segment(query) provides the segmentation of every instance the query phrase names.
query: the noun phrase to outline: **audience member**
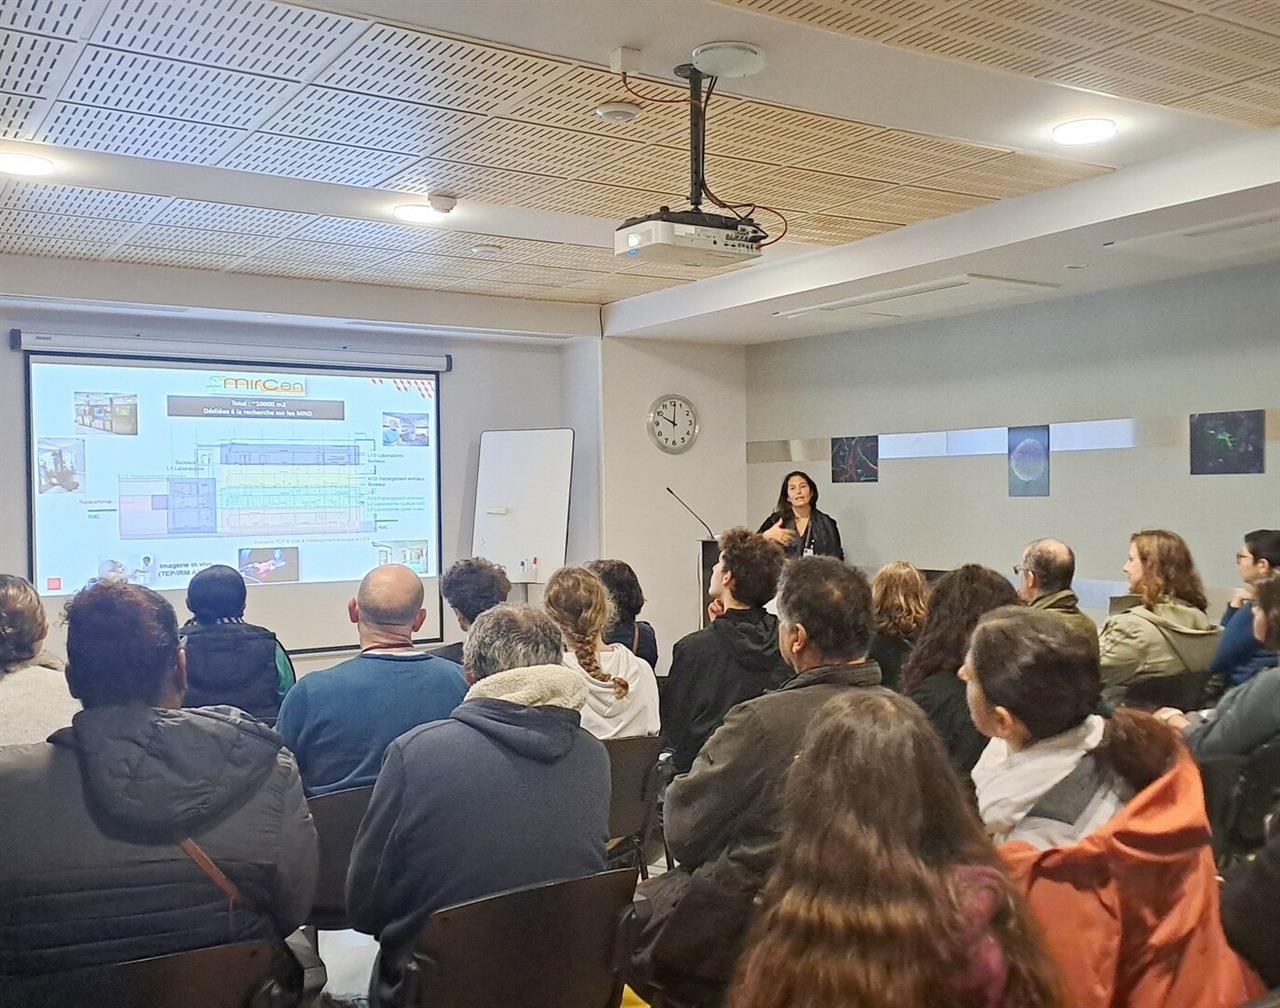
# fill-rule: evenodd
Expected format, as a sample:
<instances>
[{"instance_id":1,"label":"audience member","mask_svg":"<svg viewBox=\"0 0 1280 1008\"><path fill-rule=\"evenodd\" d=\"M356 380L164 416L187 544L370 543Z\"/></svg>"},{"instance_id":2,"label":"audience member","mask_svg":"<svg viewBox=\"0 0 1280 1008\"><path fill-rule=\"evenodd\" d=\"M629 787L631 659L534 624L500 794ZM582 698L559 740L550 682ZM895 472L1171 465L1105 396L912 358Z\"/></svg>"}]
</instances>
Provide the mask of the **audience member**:
<instances>
[{"instance_id":1,"label":"audience member","mask_svg":"<svg viewBox=\"0 0 1280 1008\"><path fill-rule=\"evenodd\" d=\"M579 713L587 699L581 676L563 665L561 631L547 615L526 606L499 605L477 616L464 646L464 665L472 688L448 719L413 729L392 742L353 850L347 884L347 905L354 927L379 938L381 952L373 986L374 1004L397 1005L397 989L415 940L429 916L439 908L519 886L592 874L604 869L610 794L610 763L603 745L580 727Z\"/></svg>"},{"instance_id":2,"label":"audience member","mask_svg":"<svg viewBox=\"0 0 1280 1008\"><path fill-rule=\"evenodd\" d=\"M602 559L586 564L587 569L596 575L606 587L614 607L614 617L603 635L605 644L622 644L655 669L658 659L656 636L651 623L637 619L646 601L637 577L630 565L620 560Z\"/></svg>"},{"instance_id":3,"label":"audience member","mask_svg":"<svg viewBox=\"0 0 1280 1008\"><path fill-rule=\"evenodd\" d=\"M1101 669L1104 696L1110 703L1121 703L1131 685L1143 679L1209 670L1222 630L1207 618L1207 599L1186 542L1174 532L1157 529L1136 532L1131 536L1127 560L1123 566L1132 596L1113 602L1113 611L1100 631ZM1117 604L1124 608L1114 611Z\"/></svg>"},{"instance_id":4,"label":"audience member","mask_svg":"<svg viewBox=\"0 0 1280 1008\"><path fill-rule=\"evenodd\" d=\"M282 939L300 924L310 907L316 882L317 843L295 762L272 730L234 709L182 709L186 664L173 607L151 589L117 580L102 580L76 594L66 605L68 684L85 709L46 743L0 748L0 904L0 979L138 959L232 942ZM243 895L235 906L196 859L203 852Z\"/></svg>"},{"instance_id":5,"label":"audience member","mask_svg":"<svg viewBox=\"0 0 1280 1008\"><path fill-rule=\"evenodd\" d=\"M808 1008L921 1008L925 1006L973 1006L983 1008L1048 1008L1062 1004L1057 973L1043 952L1028 910L1003 871L936 734L914 702L886 691L869 689L835 697L817 714L787 777L779 862L765 892L763 914L740 965L731 1008L773 1008L804 1005Z\"/></svg>"},{"instance_id":6,"label":"audience member","mask_svg":"<svg viewBox=\"0 0 1280 1008\"><path fill-rule=\"evenodd\" d=\"M466 634L477 617L483 612L506 601L512 587L504 568L481 557L459 559L448 568L440 583L440 590L446 602L452 609L460 629ZM431 649L427 653L461 664L465 640Z\"/></svg>"},{"instance_id":7,"label":"audience member","mask_svg":"<svg viewBox=\"0 0 1280 1008\"><path fill-rule=\"evenodd\" d=\"M633 986L646 989L655 980L670 988L694 990L701 996L721 994L731 978L753 903L778 858L782 784L811 722L826 702L836 696L880 683L878 666L866 659L870 630L870 590L864 574L830 557L806 557L791 561L782 574L777 597L779 647L795 675L775 691L736 705L699 753L690 772L676 778L668 788L665 803L665 837L680 867L642 884L641 891L650 898L652 910L634 965Z\"/></svg>"},{"instance_id":8,"label":"audience member","mask_svg":"<svg viewBox=\"0 0 1280 1008\"><path fill-rule=\"evenodd\" d=\"M1218 886L1198 769L1174 733L1145 712L1100 706L1101 680L1094 644L1051 613L1007 608L986 615L975 630L961 675L976 726L993 739L973 772L980 814L1045 931L1047 944L1062 970L1075 1008L1194 1006L1198 1008L1235 1008L1257 992L1251 976L1227 946L1219 919Z\"/></svg>"},{"instance_id":9,"label":"audience member","mask_svg":"<svg viewBox=\"0 0 1280 1008\"><path fill-rule=\"evenodd\" d=\"M1013 569L1018 578L1017 592L1020 599L1031 608L1054 612L1092 639L1097 640L1098 628L1094 621L1079 608L1077 596L1072 588L1075 570L1075 555L1068 545L1057 539L1043 538L1032 541L1025 547L1021 562Z\"/></svg>"},{"instance_id":10,"label":"audience member","mask_svg":"<svg viewBox=\"0 0 1280 1008\"><path fill-rule=\"evenodd\" d=\"M187 588L186 605L194 616L181 627L188 672L188 686L185 703L188 707L226 705L238 708L268 723L274 723L282 700L297 679L292 662L273 632L243 620L248 592L241 572L227 565L211 565L193 576Z\"/></svg>"},{"instance_id":11,"label":"audience member","mask_svg":"<svg viewBox=\"0 0 1280 1008\"><path fill-rule=\"evenodd\" d=\"M582 727L601 739L659 734L659 702L656 678L652 668L623 645L604 643L602 635L612 618L612 605L607 591L598 577L585 568L569 566L558 569L547 582L544 595L544 607L561 629L567 646L563 662L582 677L587 696L581 717Z\"/></svg>"},{"instance_id":12,"label":"audience member","mask_svg":"<svg viewBox=\"0 0 1280 1008\"><path fill-rule=\"evenodd\" d=\"M1280 914L1276 913L1280 900L1280 829L1273 819L1272 834L1263 848L1250 860L1241 865L1229 874L1222 892L1222 920L1227 938L1234 950L1242 956L1271 989L1280 987Z\"/></svg>"},{"instance_id":13,"label":"audience member","mask_svg":"<svg viewBox=\"0 0 1280 1008\"><path fill-rule=\"evenodd\" d=\"M688 772L696 755L733 706L781 685L791 674L778 649L778 619L764 610L763 605L774 597L785 558L780 545L740 527L724 533L719 539L720 557L712 571L709 592L718 615L709 626L685 636L674 647L671 668L661 696L662 731L677 772Z\"/></svg>"},{"instance_id":14,"label":"audience member","mask_svg":"<svg viewBox=\"0 0 1280 1008\"><path fill-rule=\"evenodd\" d=\"M923 574L911 564L897 560L878 569L871 583L873 626L869 655L880 667L883 685L896 691L900 690L902 665L911 653L928 611L929 589Z\"/></svg>"},{"instance_id":15,"label":"audience member","mask_svg":"<svg viewBox=\"0 0 1280 1008\"><path fill-rule=\"evenodd\" d=\"M1173 708L1164 708L1156 712L1156 717L1182 732L1184 739L1197 759L1234 755L1245 756L1280 736L1280 668L1273 667L1258 673L1227 692L1215 708L1185 715ZM1273 650L1280 646L1280 571L1266 575L1255 582L1255 606L1251 606L1251 628L1259 644Z\"/></svg>"},{"instance_id":16,"label":"audience member","mask_svg":"<svg viewBox=\"0 0 1280 1008\"><path fill-rule=\"evenodd\" d=\"M989 568L969 563L946 573L935 583L930 600L930 608L916 646L903 668L903 691L919 704L939 734L955 765L965 775L971 770L987 742L974 726L969 716L964 687L955 674L963 662L970 633L982 615L996 608L1018 602L1016 592L1006 577Z\"/></svg>"},{"instance_id":17,"label":"audience member","mask_svg":"<svg viewBox=\"0 0 1280 1008\"><path fill-rule=\"evenodd\" d=\"M395 563L373 568L360 583L357 596L348 602L348 616L358 629L360 654L333 667L305 675L284 699L276 727L298 761L307 792L310 796L374 783L387 745L401 734L421 724L446 718L467 692L459 666L415 648L412 637L425 621L422 580L409 568Z\"/></svg>"},{"instance_id":18,"label":"audience member","mask_svg":"<svg viewBox=\"0 0 1280 1008\"><path fill-rule=\"evenodd\" d=\"M1239 685L1264 669L1276 667L1278 660L1276 649L1265 645L1254 633L1253 618L1254 587L1260 579L1280 568L1280 530L1260 529L1247 534L1235 560L1245 586L1235 592L1222 617L1223 632L1209 670L1228 688Z\"/></svg>"},{"instance_id":19,"label":"audience member","mask_svg":"<svg viewBox=\"0 0 1280 1008\"><path fill-rule=\"evenodd\" d=\"M69 724L81 707L67 691L63 662L42 650L49 627L41 599L28 581L14 575L0 575L0 746L44 741L53 732Z\"/></svg>"}]
</instances>

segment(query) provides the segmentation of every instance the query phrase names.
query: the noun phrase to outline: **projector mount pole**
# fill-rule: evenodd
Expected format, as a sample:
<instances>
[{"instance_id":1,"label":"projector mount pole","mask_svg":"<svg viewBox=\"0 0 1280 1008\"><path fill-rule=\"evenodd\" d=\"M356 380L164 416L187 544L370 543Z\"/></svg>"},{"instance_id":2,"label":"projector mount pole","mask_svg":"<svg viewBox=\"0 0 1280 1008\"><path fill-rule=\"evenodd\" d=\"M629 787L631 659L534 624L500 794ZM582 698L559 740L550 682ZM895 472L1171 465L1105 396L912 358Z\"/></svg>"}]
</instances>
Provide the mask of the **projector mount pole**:
<instances>
[{"instance_id":1,"label":"projector mount pole","mask_svg":"<svg viewBox=\"0 0 1280 1008\"><path fill-rule=\"evenodd\" d=\"M688 80L689 84L690 162L690 194L689 199L693 212L700 212L703 197L704 179L703 169L704 153L704 112L702 100L702 83L705 77L693 64L683 64L675 68L675 74Z\"/></svg>"}]
</instances>

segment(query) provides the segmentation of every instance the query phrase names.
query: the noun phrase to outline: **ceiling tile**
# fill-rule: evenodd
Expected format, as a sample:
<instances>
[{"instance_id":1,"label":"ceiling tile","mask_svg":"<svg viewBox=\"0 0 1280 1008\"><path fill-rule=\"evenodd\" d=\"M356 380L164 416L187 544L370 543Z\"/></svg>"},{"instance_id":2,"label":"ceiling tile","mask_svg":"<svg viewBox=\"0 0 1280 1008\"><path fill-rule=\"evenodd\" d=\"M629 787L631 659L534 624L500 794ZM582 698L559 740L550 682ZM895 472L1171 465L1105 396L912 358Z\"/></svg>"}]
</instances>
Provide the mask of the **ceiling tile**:
<instances>
[{"instance_id":1,"label":"ceiling tile","mask_svg":"<svg viewBox=\"0 0 1280 1008\"><path fill-rule=\"evenodd\" d=\"M292 80L301 80L341 52L366 26L361 20L269 0L113 0L98 24L91 41L113 48L160 55L185 62L225 67Z\"/></svg>"},{"instance_id":2,"label":"ceiling tile","mask_svg":"<svg viewBox=\"0 0 1280 1008\"><path fill-rule=\"evenodd\" d=\"M0 92L0 139L28 140L32 137L38 125L40 118L47 107L47 103L33 96L24 96Z\"/></svg>"},{"instance_id":3,"label":"ceiling tile","mask_svg":"<svg viewBox=\"0 0 1280 1008\"><path fill-rule=\"evenodd\" d=\"M6 0L0 7L0 28L9 28L43 35L72 39L79 38L100 15L103 9L102 0Z\"/></svg>"},{"instance_id":4,"label":"ceiling tile","mask_svg":"<svg viewBox=\"0 0 1280 1008\"><path fill-rule=\"evenodd\" d=\"M44 183L12 181L0 193L0 206L16 210L32 211L43 214L57 214L107 218L123 221L142 222L168 201L167 197Z\"/></svg>"},{"instance_id":5,"label":"ceiling tile","mask_svg":"<svg viewBox=\"0 0 1280 1008\"><path fill-rule=\"evenodd\" d=\"M1001 149L975 145L943 138L897 130L887 130L870 138L856 142L823 158L821 165L823 170L865 178L894 182L912 182L924 172L933 173L960 168L979 163L1008 152Z\"/></svg>"},{"instance_id":6,"label":"ceiling tile","mask_svg":"<svg viewBox=\"0 0 1280 1008\"><path fill-rule=\"evenodd\" d=\"M612 137L505 119L492 119L483 126L450 146L449 159L473 165L549 175L561 174L568 170L579 176L589 173L596 166L629 149L637 152L643 149L640 145L618 140Z\"/></svg>"},{"instance_id":7,"label":"ceiling tile","mask_svg":"<svg viewBox=\"0 0 1280 1008\"><path fill-rule=\"evenodd\" d=\"M113 242L121 239L137 226L134 222L108 219L7 209L0 209L0 233L91 242Z\"/></svg>"},{"instance_id":8,"label":"ceiling tile","mask_svg":"<svg viewBox=\"0 0 1280 1008\"><path fill-rule=\"evenodd\" d=\"M314 215L258 207L187 199L176 199L151 222L155 224L197 229L215 230L281 237L289 236L314 219Z\"/></svg>"},{"instance_id":9,"label":"ceiling tile","mask_svg":"<svg viewBox=\"0 0 1280 1008\"><path fill-rule=\"evenodd\" d=\"M996 198L1012 197L1059 186L1109 172L1110 168L1062 159L1025 154L1015 152L1003 155L972 167L932 175L923 173L918 176L920 183L932 188Z\"/></svg>"},{"instance_id":10,"label":"ceiling tile","mask_svg":"<svg viewBox=\"0 0 1280 1008\"><path fill-rule=\"evenodd\" d=\"M127 245L163 250L220 253L225 257L238 257L258 254L275 242L276 237L169 226L147 225L128 237Z\"/></svg>"},{"instance_id":11,"label":"ceiling tile","mask_svg":"<svg viewBox=\"0 0 1280 1008\"><path fill-rule=\"evenodd\" d=\"M231 128L57 102L35 138L41 141L65 146L172 161L200 164L213 163L231 142L245 134Z\"/></svg>"},{"instance_id":12,"label":"ceiling tile","mask_svg":"<svg viewBox=\"0 0 1280 1008\"><path fill-rule=\"evenodd\" d=\"M718 2L829 31L875 40L881 40L900 31L906 26L934 16L966 0L718 0Z\"/></svg>"},{"instance_id":13,"label":"ceiling tile","mask_svg":"<svg viewBox=\"0 0 1280 1008\"><path fill-rule=\"evenodd\" d=\"M559 268L530 264L504 264L498 266L488 279L548 286L563 286L582 281L599 280L609 274L600 272Z\"/></svg>"},{"instance_id":14,"label":"ceiling tile","mask_svg":"<svg viewBox=\"0 0 1280 1008\"><path fill-rule=\"evenodd\" d=\"M220 167L297 178L355 186L376 186L418 160L417 156L264 133L254 133L219 162Z\"/></svg>"},{"instance_id":15,"label":"ceiling tile","mask_svg":"<svg viewBox=\"0 0 1280 1008\"><path fill-rule=\"evenodd\" d=\"M687 198L677 193L664 193L603 184L584 180L569 180L553 185L542 195L537 204L540 209L616 219L620 224L623 219L654 213L661 206L681 207L687 205Z\"/></svg>"},{"instance_id":16,"label":"ceiling tile","mask_svg":"<svg viewBox=\"0 0 1280 1008\"><path fill-rule=\"evenodd\" d=\"M819 168L829 153L882 132L884 128L849 119L830 116L760 102L744 101L722 107L714 99L708 108L707 129L707 149L710 154L738 157L754 161L787 164L807 164Z\"/></svg>"},{"instance_id":17,"label":"ceiling tile","mask_svg":"<svg viewBox=\"0 0 1280 1008\"><path fill-rule=\"evenodd\" d=\"M777 167L729 158L708 158L706 164L707 180L717 197L727 203L744 204L756 203L763 206L784 207L813 212L828 212L838 205L859 197L886 190L890 187L887 182L791 167Z\"/></svg>"},{"instance_id":18,"label":"ceiling tile","mask_svg":"<svg viewBox=\"0 0 1280 1008\"><path fill-rule=\"evenodd\" d=\"M110 243L63 239L43 236L0 233L0 254L24 255L56 258L97 259L110 248Z\"/></svg>"},{"instance_id":19,"label":"ceiling tile","mask_svg":"<svg viewBox=\"0 0 1280 1008\"><path fill-rule=\"evenodd\" d=\"M437 191L450 193L462 199L519 206L541 206L545 194L561 182L556 176L476 166L437 159L425 159L420 163L382 182L381 188L405 193L424 194Z\"/></svg>"},{"instance_id":20,"label":"ceiling tile","mask_svg":"<svg viewBox=\"0 0 1280 1008\"><path fill-rule=\"evenodd\" d=\"M1228 0L1213 7L1212 13L1214 18L1225 20L1275 34L1280 36L1280 5L1274 0Z\"/></svg>"},{"instance_id":21,"label":"ceiling tile","mask_svg":"<svg viewBox=\"0 0 1280 1008\"><path fill-rule=\"evenodd\" d=\"M0 30L0 91L35 97L52 97L71 69L81 46L75 42L9 30Z\"/></svg>"},{"instance_id":22,"label":"ceiling tile","mask_svg":"<svg viewBox=\"0 0 1280 1008\"><path fill-rule=\"evenodd\" d=\"M881 222L867 221L822 214L795 214L787 212L788 226L782 242L806 245L834 245L847 243L894 230L899 226Z\"/></svg>"},{"instance_id":23,"label":"ceiling tile","mask_svg":"<svg viewBox=\"0 0 1280 1008\"><path fill-rule=\"evenodd\" d=\"M403 278L423 277L457 279L476 279L489 277L497 270L498 264L460 258L419 253L404 253L382 261L365 272L387 277L393 275Z\"/></svg>"},{"instance_id":24,"label":"ceiling tile","mask_svg":"<svg viewBox=\"0 0 1280 1008\"><path fill-rule=\"evenodd\" d=\"M967 194L938 191L909 186L900 186L881 193L832 208L844 216L904 225L957 213L993 202L990 198Z\"/></svg>"},{"instance_id":25,"label":"ceiling tile","mask_svg":"<svg viewBox=\"0 0 1280 1008\"><path fill-rule=\"evenodd\" d=\"M568 129L590 132L636 142L677 143L688 135L688 105L684 88L641 79L631 79L633 90L654 100L642 100L623 86L620 76L601 69L576 66L559 76L543 80L506 113L510 118ZM612 123L595 116L594 109L599 103L625 101L641 107L640 116L628 123Z\"/></svg>"},{"instance_id":26,"label":"ceiling tile","mask_svg":"<svg viewBox=\"0 0 1280 1008\"><path fill-rule=\"evenodd\" d=\"M60 96L64 100L82 104L247 129L296 85L266 77L90 46L86 49L72 81Z\"/></svg>"},{"instance_id":27,"label":"ceiling tile","mask_svg":"<svg viewBox=\"0 0 1280 1008\"><path fill-rule=\"evenodd\" d=\"M690 155L687 148L653 145L641 148L628 147L612 158L595 163L588 170L566 171L566 176L586 181L597 182L607 185L669 193L688 193L690 184Z\"/></svg>"},{"instance_id":28,"label":"ceiling tile","mask_svg":"<svg viewBox=\"0 0 1280 1008\"><path fill-rule=\"evenodd\" d=\"M293 262L269 259L254 258L241 260L230 268L231 272L300 279L346 281L354 282L363 271L359 266L347 263L305 261Z\"/></svg>"},{"instance_id":29,"label":"ceiling tile","mask_svg":"<svg viewBox=\"0 0 1280 1008\"><path fill-rule=\"evenodd\" d=\"M444 289L450 293L460 293L509 298L528 298L560 289L551 286L513 283L509 281L483 280L459 280L449 283Z\"/></svg>"},{"instance_id":30,"label":"ceiling tile","mask_svg":"<svg viewBox=\"0 0 1280 1008\"><path fill-rule=\"evenodd\" d=\"M569 66L565 61L519 53L488 45L380 24L374 26L317 79L317 83L365 94L374 94L478 113L492 113L515 100L525 91L563 72Z\"/></svg>"},{"instance_id":31,"label":"ceiling tile","mask_svg":"<svg viewBox=\"0 0 1280 1008\"><path fill-rule=\"evenodd\" d=\"M316 218L292 237L303 239L392 250L406 251L424 247L432 241L431 229L427 228L372 220L325 216Z\"/></svg>"},{"instance_id":32,"label":"ceiling tile","mask_svg":"<svg viewBox=\"0 0 1280 1008\"><path fill-rule=\"evenodd\" d=\"M199 251L143 247L127 245L118 249L110 256L111 260L138 264L179 268L190 268L212 270L224 270L241 262L241 256L221 254Z\"/></svg>"},{"instance_id":33,"label":"ceiling tile","mask_svg":"<svg viewBox=\"0 0 1280 1008\"><path fill-rule=\"evenodd\" d=\"M311 85L261 127L265 132L426 156L447 145L465 131L484 120L476 114Z\"/></svg>"},{"instance_id":34,"label":"ceiling tile","mask_svg":"<svg viewBox=\"0 0 1280 1008\"><path fill-rule=\"evenodd\" d=\"M320 264L341 264L365 267L391 258L394 253L390 250L380 250L363 247L288 238L282 240L254 255L257 260L274 260L296 262L310 262Z\"/></svg>"},{"instance_id":35,"label":"ceiling tile","mask_svg":"<svg viewBox=\"0 0 1280 1008\"><path fill-rule=\"evenodd\" d=\"M1173 104L1190 110L1231 119L1264 128L1280 126L1280 71L1250 81L1235 84L1187 98L1178 100Z\"/></svg>"}]
</instances>

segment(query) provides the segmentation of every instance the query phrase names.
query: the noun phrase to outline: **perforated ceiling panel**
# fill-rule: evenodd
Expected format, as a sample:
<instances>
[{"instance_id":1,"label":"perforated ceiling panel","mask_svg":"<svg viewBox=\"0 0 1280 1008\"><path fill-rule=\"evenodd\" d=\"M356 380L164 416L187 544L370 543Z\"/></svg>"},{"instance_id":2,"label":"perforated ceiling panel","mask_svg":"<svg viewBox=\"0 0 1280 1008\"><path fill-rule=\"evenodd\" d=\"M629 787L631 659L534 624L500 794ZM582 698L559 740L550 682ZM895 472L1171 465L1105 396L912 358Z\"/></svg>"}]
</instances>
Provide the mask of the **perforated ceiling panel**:
<instances>
[{"instance_id":1,"label":"perforated ceiling panel","mask_svg":"<svg viewBox=\"0 0 1280 1008\"><path fill-rule=\"evenodd\" d=\"M641 79L632 82L633 93L624 87L619 75L588 67L573 67L567 73L545 79L507 114L512 118L567 129L586 131L630 141L680 143L688 135L688 115L687 92L682 88ZM640 106L642 113L630 123L612 123L595 117L594 108L601 103L623 101Z\"/></svg>"},{"instance_id":2,"label":"perforated ceiling panel","mask_svg":"<svg viewBox=\"0 0 1280 1008\"><path fill-rule=\"evenodd\" d=\"M45 214L74 215L137 222L145 220L168 201L166 197L62 185L14 181L0 188L0 206Z\"/></svg>"},{"instance_id":3,"label":"perforated ceiling panel","mask_svg":"<svg viewBox=\"0 0 1280 1008\"><path fill-rule=\"evenodd\" d=\"M185 62L225 67L292 80L302 79L344 49L364 27L364 21L269 0L113 0L97 27L91 41L117 49L156 54Z\"/></svg>"},{"instance_id":4,"label":"perforated ceiling panel","mask_svg":"<svg viewBox=\"0 0 1280 1008\"><path fill-rule=\"evenodd\" d=\"M318 83L361 93L370 93L466 111L491 113L514 101L532 87L563 72L569 66L565 62L386 25L376 25L318 79Z\"/></svg>"},{"instance_id":5,"label":"perforated ceiling panel","mask_svg":"<svg viewBox=\"0 0 1280 1008\"><path fill-rule=\"evenodd\" d=\"M35 97L51 96L70 70L79 48L76 44L64 40L13 31L0 31L0 91Z\"/></svg>"},{"instance_id":6,"label":"perforated ceiling panel","mask_svg":"<svg viewBox=\"0 0 1280 1008\"><path fill-rule=\"evenodd\" d=\"M219 162L220 167L356 186L376 186L417 160L416 156L256 132Z\"/></svg>"},{"instance_id":7,"label":"perforated ceiling panel","mask_svg":"<svg viewBox=\"0 0 1280 1008\"><path fill-rule=\"evenodd\" d=\"M177 198L154 219L155 224L282 237L291 235L315 218L311 215L258 207Z\"/></svg>"},{"instance_id":8,"label":"perforated ceiling panel","mask_svg":"<svg viewBox=\"0 0 1280 1008\"><path fill-rule=\"evenodd\" d=\"M53 37L72 38L80 37L101 15L104 5L101 0L6 0L0 7L0 28L10 28Z\"/></svg>"},{"instance_id":9,"label":"perforated ceiling panel","mask_svg":"<svg viewBox=\"0 0 1280 1008\"><path fill-rule=\"evenodd\" d=\"M7 139L25 140L31 137L39 123L39 116L43 110L41 101L37 98L0 92L0 138Z\"/></svg>"},{"instance_id":10,"label":"perforated ceiling panel","mask_svg":"<svg viewBox=\"0 0 1280 1008\"><path fill-rule=\"evenodd\" d=\"M243 256L257 254L272 245L278 239L268 236L239 234L226 232L155 225L147 225L128 236L127 244L153 249L210 253L220 253L224 256Z\"/></svg>"},{"instance_id":11,"label":"perforated ceiling panel","mask_svg":"<svg viewBox=\"0 0 1280 1008\"><path fill-rule=\"evenodd\" d=\"M312 86L263 126L266 132L424 156L439 150L468 129L483 121L483 117L472 113L441 109L408 102L328 88Z\"/></svg>"},{"instance_id":12,"label":"perforated ceiling panel","mask_svg":"<svg viewBox=\"0 0 1280 1008\"><path fill-rule=\"evenodd\" d=\"M554 175L540 175L497 168L487 168L433 159L424 159L421 163L386 180L381 188L411 193L447 192L464 199L518 206L542 206L542 197L560 181Z\"/></svg>"},{"instance_id":13,"label":"perforated ceiling panel","mask_svg":"<svg viewBox=\"0 0 1280 1008\"><path fill-rule=\"evenodd\" d=\"M279 241L257 254L256 258L266 260L358 265L362 267L388 259L394 254L390 251L356 246L349 246L291 238Z\"/></svg>"},{"instance_id":14,"label":"perforated ceiling panel","mask_svg":"<svg viewBox=\"0 0 1280 1008\"><path fill-rule=\"evenodd\" d=\"M0 209L0 233L80 240L91 242L111 242L120 240L136 226L132 222L106 219L6 209Z\"/></svg>"},{"instance_id":15,"label":"perforated ceiling panel","mask_svg":"<svg viewBox=\"0 0 1280 1008\"><path fill-rule=\"evenodd\" d=\"M232 272L301 279L349 281L355 280L362 272L360 266L353 264L310 261L287 262L278 260L253 258L242 260L230 268Z\"/></svg>"},{"instance_id":16,"label":"perforated ceiling panel","mask_svg":"<svg viewBox=\"0 0 1280 1008\"><path fill-rule=\"evenodd\" d=\"M715 0L720 3L804 25L968 63L1154 103L1175 105L1256 125L1271 125L1277 117L1270 89L1248 90L1255 79L1277 69L1276 45L1280 44L1280 3L1275 0ZM1211 95L1232 88L1231 96L1215 100Z\"/></svg>"},{"instance_id":17,"label":"perforated ceiling panel","mask_svg":"<svg viewBox=\"0 0 1280 1008\"><path fill-rule=\"evenodd\" d=\"M366 272L412 281L418 278L444 278L451 279L482 278L492 275L497 268L497 264L485 261L468 260L460 258L417 253L405 253L380 262Z\"/></svg>"},{"instance_id":18,"label":"perforated ceiling panel","mask_svg":"<svg viewBox=\"0 0 1280 1008\"><path fill-rule=\"evenodd\" d=\"M115 261L146 265L209 270L225 270L238 264L243 258L239 256L189 250L160 249L147 247L127 245L112 252L111 259Z\"/></svg>"},{"instance_id":19,"label":"perforated ceiling panel","mask_svg":"<svg viewBox=\"0 0 1280 1008\"><path fill-rule=\"evenodd\" d=\"M920 175L921 183L931 188L998 198L1011 197L1026 193L1055 187L1098 175L1103 170L1097 166L1052 158L1010 153L980 163L974 166L936 175Z\"/></svg>"},{"instance_id":20,"label":"perforated ceiling panel","mask_svg":"<svg viewBox=\"0 0 1280 1008\"><path fill-rule=\"evenodd\" d=\"M177 62L90 46L85 51L74 78L62 95L64 100L116 109L246 129L259 119L271 105L295 87L287 82L265 77L209 67L199 67Z\"/></svg>"},{"instance_id":21,"label":"perforated ceiling panel","mask_svg":"<svg viewBox=\"0 0 1280 1008\"><path fill-rule=\"evenodd\" d=\"M324 216L315 219L293 236L300 239L401 251L421 248L431 243L433 232L425 228L366 220L358 220L340 217Z\"/></svg>"},{"instance_id":22,"label":"perforated ceiling panel","mask_svg":"<svg viewBox=\"0 0 1280 1008\"><path fill-rule=\"evenodd\" d=\"M904 225L961 212L992 202L990 198L902 186L831 208L847 216Z\"/></svg>"},{"instance_id":23,"label":"perforated ceiling panel","mask_svg":"<svg viewBox=\"0 0 1280 1008\"><path fill-rule=\"evenodd\" d=\"M827 245L841 244L858 240L895 229L897 226L829 215L811 214L789 215L787 236L802 244Z\"/></svg>"},{"instance_id":24,"label":"perforated ceiling panel","mask_svg":"<svg viewBox=\"0 0 1280 1008\"><path fill-rule=\"evenodd\" d=\"M723 102L713 99L708 108L707 149L710 154L786 164L822 164L830 153L885 131L883 127L759 102Z\"/></svg>"},{"instance_id":25,"label":"perforated ceiling panel","mask_svg":"<svg viewBox=\"0 0 1280 1008\"><path fill-rule=\"evenodd\" d=\"M202 164L214 163L225 148L244 133L226 127L195 123L87 106L57 102L35 139L53 144L163 160Z\"/></svg>"},{"instance_id":26,"label":"perforated ceiling panel","mask_svg":"<svg viewBox=\"0 0 1280 1008\"><path fill-rule=\"evenodd\" d=\"M56 258L87 259L96 259L102 256L110 247L109 243L58 239L29 234L0 233L0 254L23 255Z\"/></svg>"}]
</instances>

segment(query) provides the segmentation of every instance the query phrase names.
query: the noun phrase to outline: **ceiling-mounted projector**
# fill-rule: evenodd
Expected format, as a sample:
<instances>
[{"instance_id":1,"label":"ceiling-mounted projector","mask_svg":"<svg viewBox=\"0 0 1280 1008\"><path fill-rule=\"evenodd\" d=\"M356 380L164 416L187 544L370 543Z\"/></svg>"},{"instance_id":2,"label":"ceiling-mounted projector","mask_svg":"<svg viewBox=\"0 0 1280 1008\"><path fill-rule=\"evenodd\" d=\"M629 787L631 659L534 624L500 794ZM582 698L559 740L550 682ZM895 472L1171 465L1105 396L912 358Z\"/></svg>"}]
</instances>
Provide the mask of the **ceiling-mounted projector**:
<instances>
[{"instance_id":1,"label":"ceiling-mounted projector","mask_svg":"<svg viewBox=\"0 0 1280 1008\"><path fill-rule=\"evenodd\" d=\"M761 255L760 243L765 236L761 229L748 220L694 211L674 212L663 206L657 213L627 220L615 231L614 242L615 254L644 261L707 267L732 264L755 259Z\"/></svg>"}]
</instances>

